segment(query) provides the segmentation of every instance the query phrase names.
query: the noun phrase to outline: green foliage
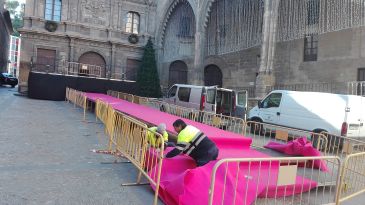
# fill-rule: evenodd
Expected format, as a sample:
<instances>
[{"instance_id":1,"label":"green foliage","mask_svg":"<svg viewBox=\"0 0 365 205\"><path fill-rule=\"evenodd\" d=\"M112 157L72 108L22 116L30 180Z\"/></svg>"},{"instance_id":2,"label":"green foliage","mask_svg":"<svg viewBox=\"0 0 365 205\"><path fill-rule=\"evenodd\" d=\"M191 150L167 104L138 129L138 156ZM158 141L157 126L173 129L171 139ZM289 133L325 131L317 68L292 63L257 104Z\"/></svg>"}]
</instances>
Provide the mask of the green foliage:
<instances>
[{"instance_id":1,"label":"green foliage","mask_svg":"<svg viewBox=\"0 0 365 205\"><path fill-rule=\"evenodd\" d=\"M16 0L9 0L7 1L6 2L6 7L10 14L11 15L12 23L14 31L13 35L18 36L20 36L18 29L23 27L23 20L24 12L22 8L23 8L23 4L21 4Z\"/></svg>"},{"instance_id":2,"label":"green foliage","mask_svg":"<svg viewBox=\"0 0 365 205\"><path fill-rule=\"evenodd\" d=\"M150 37L144 49L144 52L140 68L139 69L137 75L137 82L139 89L139 95L142 96L148 97L152 97L156 98L161 97L161 91L160 82L158 74L156 61L155 56L155 52L151 38Z\"/></svg>"}]
</instances>

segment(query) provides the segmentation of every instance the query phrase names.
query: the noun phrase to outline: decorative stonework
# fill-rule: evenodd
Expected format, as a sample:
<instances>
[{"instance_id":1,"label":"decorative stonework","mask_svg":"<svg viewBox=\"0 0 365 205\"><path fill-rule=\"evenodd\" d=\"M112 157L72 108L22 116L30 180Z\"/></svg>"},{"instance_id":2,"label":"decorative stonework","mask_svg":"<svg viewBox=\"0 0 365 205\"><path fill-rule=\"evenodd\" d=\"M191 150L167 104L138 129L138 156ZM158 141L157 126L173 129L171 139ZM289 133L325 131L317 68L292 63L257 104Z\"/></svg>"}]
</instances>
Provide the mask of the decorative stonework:
<instances>
[{"instance_id":1,"label":"decorative stonework","mask_svg":"<svg viewBox=\"0 0 365 205\"><path fill-rule=\"evenodd\" d=\"M137 44L139 41L139 39L137 35L136 34L132 34L128 37L128 41L132 44Z\"/></svg>"},{"instance_id":2,"label":"decorative stonework","mask_svg":"<svg viewBox=\"0 0 365 205\"><path fill-rule=\"evenodd\" d=\"M108 25L110 14L110 1L106 0L82 0L81 5L81 12L82 20L83 22L97 25L101 25L106 26L107 23Z\"/></svg>"},{"instance_id":3,"label":"decorative stonework","mask_svg":"<svg viewBox=\"0 0 365 205\"><path fill-rule=\"evenodd\" d=\"M46 21L45 24L45 29L50 32L54 32L56 31L58 27L58 23L53 21Z\"/></svg>"}]
</instances>

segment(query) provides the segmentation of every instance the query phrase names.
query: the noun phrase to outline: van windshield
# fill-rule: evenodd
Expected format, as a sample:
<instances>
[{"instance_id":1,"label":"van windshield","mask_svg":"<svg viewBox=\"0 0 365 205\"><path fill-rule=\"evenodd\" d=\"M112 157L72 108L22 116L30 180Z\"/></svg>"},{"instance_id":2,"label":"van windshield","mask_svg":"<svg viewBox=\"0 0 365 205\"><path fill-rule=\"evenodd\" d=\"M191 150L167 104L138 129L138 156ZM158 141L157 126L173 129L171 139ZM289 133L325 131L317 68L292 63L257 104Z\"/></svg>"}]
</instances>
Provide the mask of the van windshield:
<instances>
[{"instance_id":1,"label":"van windshield","mask_svg":"<svg viewBox=\"0 0 365 205\"><path fill-rule=\"evenodd\" d=\"M177 90L177 86L173 86L169 91L168 94L168 98L174 97L176 94Z\"/></svg>"},{"instance_id":2,"label":"van windshield","mask_svg":"<svg viewBox=\"0 0 365 205\"><path fill-rule=\"evenodd\" d=\"M273 93L267 97L262 103L262 107L265 108L279 107L281 102L282 96L282 94L280 93Z\"/></svg>"}]
</instances>

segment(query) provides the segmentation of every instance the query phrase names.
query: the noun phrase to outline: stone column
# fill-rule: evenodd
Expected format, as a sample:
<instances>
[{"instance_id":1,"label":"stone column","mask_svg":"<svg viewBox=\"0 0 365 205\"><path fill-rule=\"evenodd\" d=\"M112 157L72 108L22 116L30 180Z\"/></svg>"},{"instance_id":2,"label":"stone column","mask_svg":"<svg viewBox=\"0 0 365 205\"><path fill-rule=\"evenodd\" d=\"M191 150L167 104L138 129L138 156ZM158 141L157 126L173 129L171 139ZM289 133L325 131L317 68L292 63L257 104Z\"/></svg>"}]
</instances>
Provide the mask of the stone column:
<instances>
[{"instance_id":1,"label":"stone column","mask_svg":"<svg viewBox=\"0 0 365 205\"><path fill-rule=\"evenodd\" d=\"M203 22L202 24L201 20L197 19L196 21L196 25L195 42L195 48L194 65L193 69L189 69L189 75L188 75L191 79L192 80L188 82L195 85L203 85L204 83L203 73L204 53L204 42L205 38Z\"/></svg>"},{"instance_id":2,"label":"stone column","mask_svg":"<svg viewBox=\"0 0 365 205\"><path fill-rule=\"evenodd\" d=\"M276 39L278 12L279 4L280 0L265 0L264 7L264 13L263 28L262 39L261 56L261 60L258 75L256 79L256 83L255 92L256 98L263 98L266 94L266 86L273 85L275 81L273 73L273 65L275 54Z\"/></svg>"},{"instance_id":3,"label":"stone column","mask_svg":"<svg viewBox=\"0 0 365 205\"><path fill-rule=\"evenodd\" d=\"M61 18L62 21L68 21L69 19L69 0L63 0L62 3Z\"/></svg>"},{"instance_id":4,"label":"stone column","mask_svg":"<svg viewBox=\"0 0 365 205\"><path fill-rule=\"evenodd\" d=\"M115 75L115 54L116 46L115 44L111 42L111 56L109 70L110 75L108 76L111 77L114 73Z\"/></svg>"},{"instance_id":5,"label":"stone column","mask_svg":"<svg viewBox=\"0 0 365 205\"><path fill-rule=\"evenodd\" d=\"M69 42L69 56L68 61L70 62L74 62L74 54L75 56L74 51L75 43L73 38L69 37L70 41Z\"/></svg>"}]
</instances>

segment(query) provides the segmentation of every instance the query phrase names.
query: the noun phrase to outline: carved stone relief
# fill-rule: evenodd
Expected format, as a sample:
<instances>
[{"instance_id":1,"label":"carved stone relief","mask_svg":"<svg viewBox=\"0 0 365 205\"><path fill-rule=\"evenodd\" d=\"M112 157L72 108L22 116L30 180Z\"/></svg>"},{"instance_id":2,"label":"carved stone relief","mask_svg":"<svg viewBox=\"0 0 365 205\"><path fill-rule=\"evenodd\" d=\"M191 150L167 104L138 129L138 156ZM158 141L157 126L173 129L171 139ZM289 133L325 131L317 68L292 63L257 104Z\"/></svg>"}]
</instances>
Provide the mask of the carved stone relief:
<instances>
[{"instance_id":1,"label":"carved stone relief","mask_svg":"<svg viewBox=\"0 0 365 205\"><path fill-rule=\"evenodd\" d=\"M81 3L81 12L82 20L83 22L98 25L108 26L109 25L110 11L110 1L106 0L82 0Z\"/></svg>"}]
</instances>

